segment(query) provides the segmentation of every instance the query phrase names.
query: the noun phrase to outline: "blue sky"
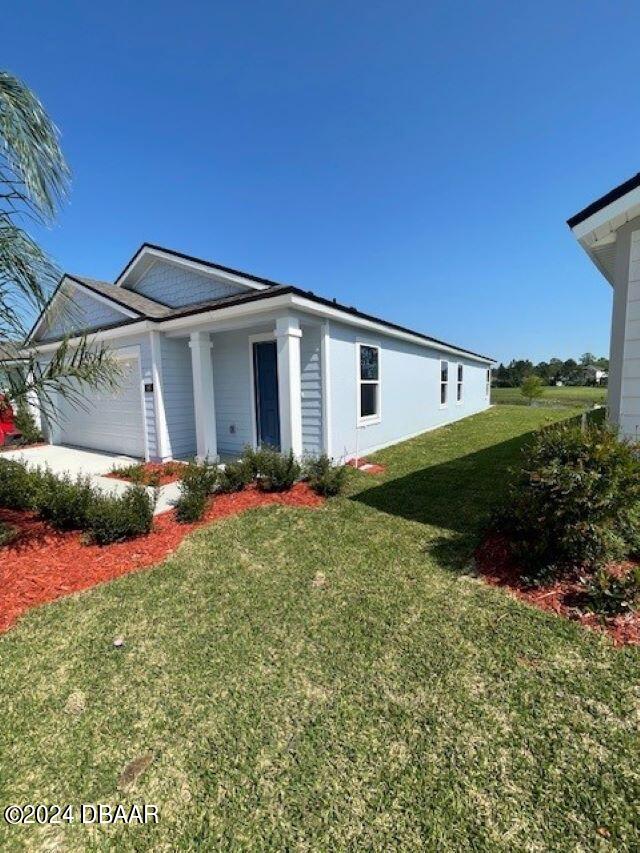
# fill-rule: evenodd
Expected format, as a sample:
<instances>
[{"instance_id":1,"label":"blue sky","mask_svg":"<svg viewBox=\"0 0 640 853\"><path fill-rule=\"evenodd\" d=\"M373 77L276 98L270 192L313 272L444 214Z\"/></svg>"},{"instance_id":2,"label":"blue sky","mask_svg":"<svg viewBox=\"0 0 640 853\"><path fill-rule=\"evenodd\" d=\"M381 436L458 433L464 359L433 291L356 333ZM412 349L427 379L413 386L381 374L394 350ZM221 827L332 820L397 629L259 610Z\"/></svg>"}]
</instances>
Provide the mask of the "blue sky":
<instances>
[{"instance_id":1,"label":"blue sky","mask_svg":"<svg viewBox=\"0 0 640 853\"><path fill-rule=\"evenodd\" d=\"M73 173L72 196L53 229L37 236L66 270L112 280L142 241L154 242L312 290L372 313L502 359L607 354L612 292L569 234L565 218L640 169L637 65L640 6L630 2L413 2L164 2L25 2L12 5L10 24L3 33L2 65L33 86L58 126Z\"/></svg>"}]
</instances>

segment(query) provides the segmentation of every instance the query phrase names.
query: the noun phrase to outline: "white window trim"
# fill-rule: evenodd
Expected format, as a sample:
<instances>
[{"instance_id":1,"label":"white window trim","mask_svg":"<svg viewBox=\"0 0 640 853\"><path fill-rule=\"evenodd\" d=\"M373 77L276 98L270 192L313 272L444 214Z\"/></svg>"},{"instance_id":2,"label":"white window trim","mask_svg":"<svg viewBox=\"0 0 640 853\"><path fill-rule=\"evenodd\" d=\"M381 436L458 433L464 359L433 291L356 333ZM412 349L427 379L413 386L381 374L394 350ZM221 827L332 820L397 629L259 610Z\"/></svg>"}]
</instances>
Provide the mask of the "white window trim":
<instances>
[{"instance_id":1,"label":"white window trim","mask_svg":"<svg viewBox=\"0 0 640 853\"><path fill-rule=\"evenodd\" d=\"M356 344L356 396L357 418L357 425L362 427L380 423L382 419L382 371L381 348L379 344L365 340L358 340ZM361 348L364 346L377 350L378 356L378 380L361 380ZM361 384L369 384L378 386L377 399L377 413L370 416L361 416Z\"/></svg>"},{"instance_id":2,"label":"white window trim","mask_svg":"<svg viewBox=\"0 0 640 853\"><path fill-rule=\"evenodd\" d=\"M464 398L464 364L459 362L458 362L456 366L456 405L462 405ZM462 380L459 379L460 373L462 367Z\"/></svg>"},{"instance_id":3,"label":"white window trim","mask_svg":"<svg viewBox=\"0 0 640 853\"><path fill-rule=\"evenodd\" d=\"M440 359L439 364L439 389L440 409L446 409L448 406L450 394L449 395L450 387L450 362L446 359ZM447 364L447 377L446 381L442 381L442 365ZM442 387L444 384L446 388L446 398L444 404L442 401Z\"/></svg>"}]
</instances>

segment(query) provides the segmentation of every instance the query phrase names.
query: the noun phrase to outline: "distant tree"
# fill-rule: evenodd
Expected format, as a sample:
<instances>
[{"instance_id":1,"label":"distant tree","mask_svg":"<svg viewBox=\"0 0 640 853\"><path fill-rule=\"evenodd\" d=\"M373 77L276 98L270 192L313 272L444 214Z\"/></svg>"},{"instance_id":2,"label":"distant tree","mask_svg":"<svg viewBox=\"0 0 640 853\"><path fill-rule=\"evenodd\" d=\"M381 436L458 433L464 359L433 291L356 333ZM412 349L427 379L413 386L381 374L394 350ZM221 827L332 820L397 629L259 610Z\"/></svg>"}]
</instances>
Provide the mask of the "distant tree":
<instances>
[{"instance_id":1,"label":"distant tree","mask_svg":"<svg viewBox=\"0 0 640 853\"><path fill-rule=\"evenodd\" d=\"M582 366L586 366L594 364L597 360L595 355L592 353L587 351L581 355L580 359L580 363Z\"/></svg>"},{"instance_id":2,"label":"distant tree","mask_svg":"<svg viewBox=\"0 0 640 853\"><path fill-rule=\"evenodd\" d=\"M540 398L544 394L544 389L542 381L540 377L534 374L530 374L523 379L520 389L522 395L529 400L529 404L531 405L534 399Z\"/></svg>"}]
</instances>

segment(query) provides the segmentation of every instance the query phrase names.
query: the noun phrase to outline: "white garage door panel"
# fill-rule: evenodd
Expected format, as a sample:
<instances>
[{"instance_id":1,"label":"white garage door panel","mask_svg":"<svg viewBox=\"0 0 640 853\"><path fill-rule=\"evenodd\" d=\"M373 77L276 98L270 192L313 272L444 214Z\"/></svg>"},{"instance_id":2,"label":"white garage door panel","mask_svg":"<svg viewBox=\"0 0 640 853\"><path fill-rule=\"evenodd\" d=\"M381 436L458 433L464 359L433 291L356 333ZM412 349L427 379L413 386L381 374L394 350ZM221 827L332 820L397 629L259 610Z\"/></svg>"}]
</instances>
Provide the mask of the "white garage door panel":
<instances>
[{"instance_id":1,"label":"white garage door panel","mask_svg":"<svg viewBox=\"0 0 640 853\"><path fill-rule=\"evenodd\" d=\"M138 457L145 457L139 365L137 359L125 359L121 362L124 374L118 391L84 391L82 408L76 408L64 400L60 408L60 443Z\"/></svg>"}]
</instances>

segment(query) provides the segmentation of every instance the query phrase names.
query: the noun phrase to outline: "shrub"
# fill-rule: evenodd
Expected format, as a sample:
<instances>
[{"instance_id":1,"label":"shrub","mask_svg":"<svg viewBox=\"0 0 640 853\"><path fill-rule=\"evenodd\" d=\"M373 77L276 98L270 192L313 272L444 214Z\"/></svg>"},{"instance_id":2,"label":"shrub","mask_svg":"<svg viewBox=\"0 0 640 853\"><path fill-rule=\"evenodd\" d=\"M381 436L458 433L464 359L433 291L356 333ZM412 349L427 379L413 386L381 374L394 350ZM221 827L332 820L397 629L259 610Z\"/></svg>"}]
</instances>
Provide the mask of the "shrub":
<instances>
[{"instance_id":1,"label":"shrub","mask_svg":"<svg viewBox=\"0 0 640 853\"><path fill-rule=\"evenodd\" d=\"M27 445L38 443L44 441L43 436L35 421L34 417L25 405L18 405L15 420L16 429L22 434L18 444Z\"/></svg>"},{"instance_id":2,"label":"shrub","mask_svg":"<svg viewBox=\"0 0 640 853\"><path fill-rule=\"evenodd\" d=\"M196 521L203 517L206 506L207 498L214 490L218 479L218 470L216 466L206 462L191 462L184 468L180 484L180 496L176 504L176 516L179 521L185 523Z\"/></svg>"},{"instance_id":3,"label":"shrub","mask_svg":"<svg viewBox=\"0 0 640 853\"><path fill-rule=\"evenodd\" d=\"M143 486L135 484L120 496L96 494L88 511L87 524L88 539L96 544L105 545L149 533L152 527L155 501Z\"/></svg>"},{"instance_id":4,"label":"shrub","mask_svg":"<svg viewBox=\"0 0 640 853\"><path fill-rule=\"evenodd\" d=\"M325 453L320 456L306 461L304 472L312 489L318 494L325 497L334 496L340 493L343 489L348 475L346 465L334 465L331 459Z\"/></svg>"},{"instance_id":5,"label":"shrub","mask_svg":"<svg viewBox=\"0 0 640 853\"><path fill-rule=\"evenodd\" d=\"M608 615L628 612L637 608L640 604L640 567L636 566L621 576L615 575L603 569L598 570L586 580L587 603L588 607L598 613Z\"/></svg>"},{"instance_id":6,"label":"shrub","mask_svg":"<svg viewBox=\"0 0 640 853\"><path fill-rule=\"evenodd\" d=\"M8 524L4 522L0 522L0 547L8 545L18 537L20 531L18 527Z\"/></svg>"},{"instance_id":7,"label":"shrub","mask_svg":"<svg viewBox=\"0 0 640 853\"><path fill-rule=\"evenodd\" d=\"M46 469L40 476L40 481L36 499L37 508L41 517L49 522L55 527L62 530L85 529L90 510L96 498L96 493L88 477L79 476L74 480L68 476L58 477Z\"/></svg>"},{"instance_id":8,"label":"shrub","mask_svg":"<svg viewBox=\"0 0 640 853\"><path fill-rule=\"evenodd\" d=\"M258 450L247 448L243 455L243 461L256 479L258 487L263 491L283 491L289 489L300 476L301 468L292 451L283 454L273 448L263 447Z\"/></svg>"},{"instance_id":9,"label":"shrub","mask_svg":"<svg viewBox=\"0 0 640 853\"><path fill-rule=\"evenodd\" d=\"M514 551L534 581L550 575L554 576L576 566L592 569L609 560L621 558L638 544L638 502L640 498L640 462L633 447L628 442L622 442L607 428L592 427L584 431L574 426L559 426L540 433L524 452L524 461L519 477L509 493L506 507L495 517L494 524L509 536Z\"/></svg>"},{"instance_id":10,"label":"shrub","mask_svg":"<svg viewBox=\"0 0 640 853\"><path fill-rule=\"evenodd\" d=\"M254 475L252 465L248 463L245 459L226 464L224 471L221 472L218 479L218 490L224 493L241 491L246 486L252 482Z\"/></svg>"},{"instance_id":11,"label":"shrub","mask_svg":"<svg viewBox=\"0 0 640 853\"><path fill-rule=\"evenodd\" d=\"M38 492L42 474L38 471L30 471L24 464L10 460L0 460L0 506L5 508L19 510L32 509L36 507Z\"/></svg>"},{"instance_id":12,"label":"shrub","mask_svg":"<svg viewBox=\"0 0 640 853\"><path fill-rule=\"evenodd\" d=\"M206 508L207 500L207 494L199 491L188 491L181 494L175 506L177 520L181 523L190 523L200 520L203 516Z\"/></svg>"},{"instance_id":13,"label":"shrub","mask_svg":"<svg viewBox=\"0 0 640 853\"><path fill-rule=\"evenodd\" d=\"M143 463L131 463L131 464L113 468L111 473L116 476L130 481L134 483L143 483L145 476L145 467Z\"/></svg>"}]
</instances>

